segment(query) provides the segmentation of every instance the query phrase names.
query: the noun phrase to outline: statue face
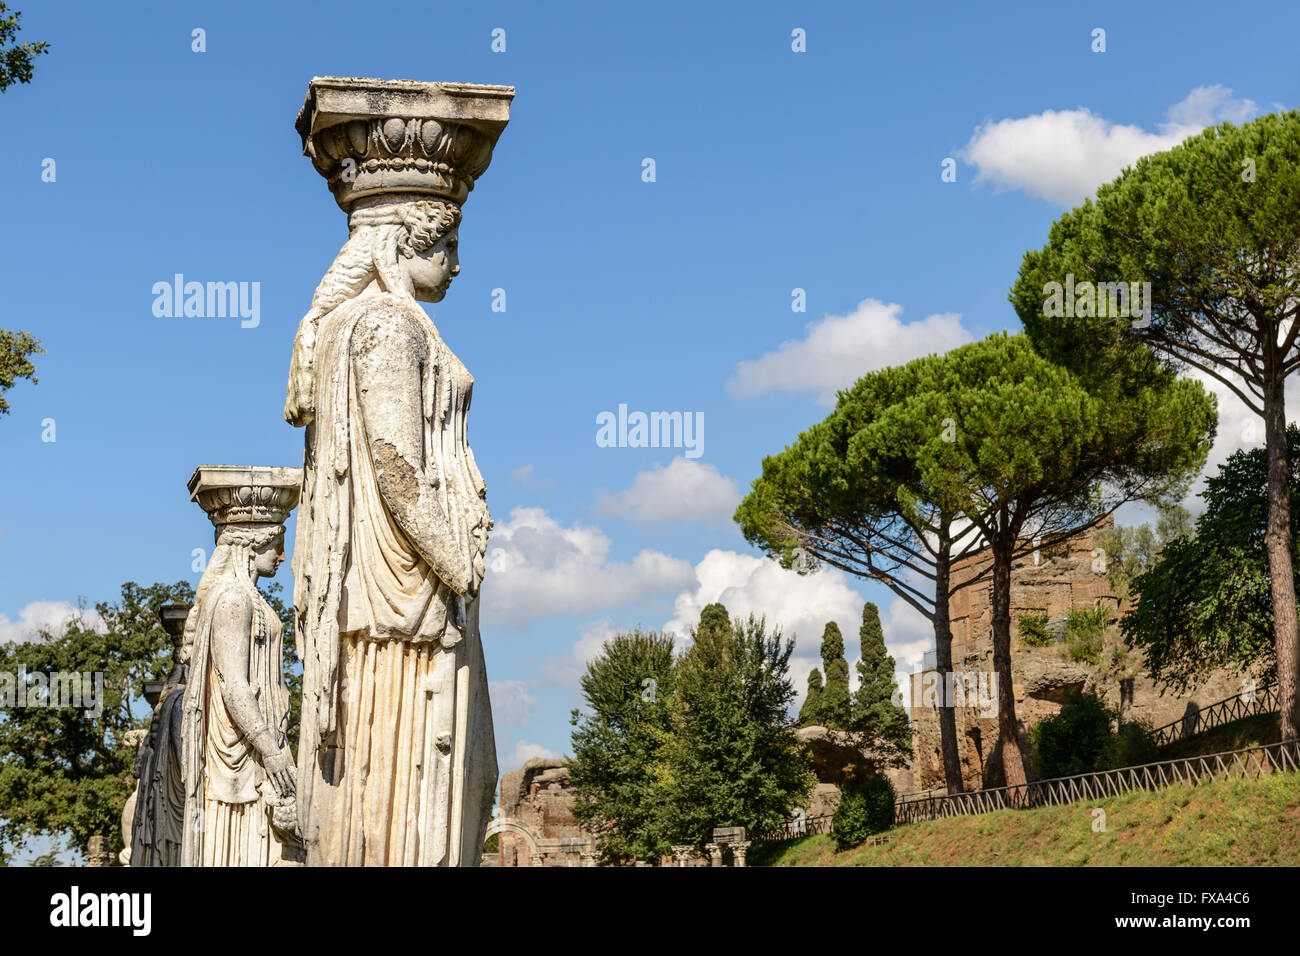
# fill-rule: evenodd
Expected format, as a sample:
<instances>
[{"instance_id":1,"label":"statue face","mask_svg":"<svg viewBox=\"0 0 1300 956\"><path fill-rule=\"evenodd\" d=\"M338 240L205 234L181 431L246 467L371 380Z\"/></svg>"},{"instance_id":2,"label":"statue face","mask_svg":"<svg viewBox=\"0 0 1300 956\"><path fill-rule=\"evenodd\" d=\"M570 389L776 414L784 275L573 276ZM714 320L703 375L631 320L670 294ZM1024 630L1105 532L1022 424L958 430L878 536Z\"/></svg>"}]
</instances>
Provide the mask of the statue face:
<instances>
[{"instance_id":1,"label":"statue face","mask_svg":"<svg viewBox=\"0 0 1300 956\"><path fill-rule=\"evenodd\" d=\"M420 301L437 302L442 300L453 278L459 273L458 254L458 228L453 228L436 242L431 248L401 260L412 284L414 297Z\"/></svg>"},{"instance_id":2,"label":"statue face","mask_svg":"<svg viewBox=\"0 0 1300 956\"><path fill-rule=\"evenodd\" d=\"M285 537L281 534L271 542L258 549L255 554L254 561L256 572L259 577L273 577L276 573L280 564L284 559L283 546Z\"/></svg>"}]
</instances>

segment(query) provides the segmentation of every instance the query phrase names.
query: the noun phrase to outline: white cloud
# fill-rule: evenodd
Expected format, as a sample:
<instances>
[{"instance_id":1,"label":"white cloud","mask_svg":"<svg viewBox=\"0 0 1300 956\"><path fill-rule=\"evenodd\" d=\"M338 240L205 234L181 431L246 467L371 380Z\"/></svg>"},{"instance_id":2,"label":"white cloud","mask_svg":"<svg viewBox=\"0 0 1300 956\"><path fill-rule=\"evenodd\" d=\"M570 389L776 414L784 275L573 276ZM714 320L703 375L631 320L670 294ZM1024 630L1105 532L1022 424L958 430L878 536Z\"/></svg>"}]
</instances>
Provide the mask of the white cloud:
<instances>
[{"instance_id":1,"label":"white cloud","mask_svg":"<svg viewBox=\"0 0 1300 956\"><path fill-rule=\"evenodd\" d=\"M733 617L766 616L769 627L779 626L785 638L796 638L796 653L804 657L818 657L823 630L827 622L833 620L839 625L849 652L854 654L864 600L849 587L847 575L830 567L805 576L784 569L772 559L740 554L734 551L713 549L695 567L695 586L676 597L673 618L664 625L664 630L688 641L690 628L697 623L702 609L712 602L721 602Z\"/></svg>"},{"instance_id":2,"label":"white cloud","mask_svg":"<svg viewBox=\"0 0 1300 956\"><path fill-rule=\"evenodd\" d=\"M886 618L882 620L887 650L895 661L895 681L903 696L903 706L910 706L910 675L920 669L925 653L934 649L934 633L932 623L902 599L896 597L889 607Z\"/></svg>"},{"instance_id":3,"label":"white cloud","mask_svg":"<svg viewBox=\"0 0 1300 956\"><path fill-rule=\"evenodd\" d=\"M724 521L730 518L741 498L735 482L720 473L715 466L680 457L674 459L666 468L656 462L652 469L639 472L629 487L617 493L599 490L593 511L601 515L617 515L638 524L663 524Z\"/></svg>"},{"instance_id":4,"label":"white cloud","mask_svg":"<svg viewBox=\"0 0 1300 956\"><path fill-rule=\"evenodd\" d=\"M1217 396L1219 417L1215 440L1200 479L1193 484L1183 505L1191 510L1200 511L1205 505L1199 495L1205 488L1204 476L1216 475L1229 456L1239 450L1265 447L1264 427L1262 417L1246 407L1244 403L1223 384L1208 374L1196 369L1188 369L1186 375L1201 382L1206 390ZM1286 397L1286 418L1288 422L1300 420L1300 405L1294 388L1288 387ZM1242 388L1240 379L1236 379L1236 384Z\"/></svg>"},{"instance_id":5,"label":"white cloud","mask_svg":"<svg viewBox=\"0 0 1300 956\"><path fill-rule=\"evenodd\" d=\"M643 549L629 562L609 561L610 539L596 527L563 527L541 508L515 508L508 521L498 526L492 535L487 557L488 574L483 587L483 615L497 626L514 627L549 616L589 613L600 608L625 606L687 586L693 577L690 563L655 550Z\"/></svg>"},{"instance_id":6,"label":"white cloud","mask_svg":"<svg viewBox=\"0 0 1300 956\"><path fill-rule=\"evenodd\" d=\"M522 740L516 740L513 751L508 754L499 751L498 759L499 769L502 774L522 768L528 760L536 758L556 758L561 757L559 753L543 746Z\"/></svg>"},{"instance_id":7,"label":"white cloud","mask_svg":"<svg viewBox=\"0 0 1300 956\"><path fill-rule=\"evenodd\" d=\"M902 306L867 298L848 316L830 316L809 324L804 339L783 342L777 349L755 360L740 362L727 385L730 395L744 397L774 392L812 392L822 405L834 405L837 390L851 385L868 372L900 364L928 354L940 353L973 340L956 313L936 314L906 325L900 319Z\"/></svg>"},{"instance_id":8,"label":"white cloud","mask_svg":"<svg viewBox=\"0 0 1300 956\"><path fill-rule=\"evenodd\" d=\"M1186 98L1168 110L1168 122L1162 125L1162 129L1185 129L1197 132L1208 126L1224 122L1230 122L1238 125L1252 118L1259 111L1253 100L1233 98L1231 89L1216 85L1195 87Z\"/></svg>"},{"instance_id":9,"label":"white cloud","mask_svg":"<svg viewBox=\"0 0 1300 956\"><path fill-rule=\"evenodd\" d=\"M607 639L615 635L617 631L609 618L603 618L590 624L579 639L573 646L569 655L549 661L542 668L543 681L553 686L577 688L581 676L585 673L587 664L596 657L603 647Z\"/></svg>"},{"instance_id":10,"label":"white cloud","mask_svg":"<svg viewBox=\"0 0 1300 956\"><path fill-rule=\"evenodd\" d=\"M80 617L86 626L99 631L104 625L99 613L92 609L83 610L65 601L36 601L28 604L19 611L17 620L12 620L0 612L0 643L29 641L35 639L42 629L56 634L61 633L70 622Z\"/></svg>"},{"instance_id":11,"label":"white cloud","mask_svg":"<svg viewBox=\"0 0 1300 956\"><path fill-rule=\"evenodd\" d=\"M920 668L925 653L934 649L933 627L930 621L901 599L895 598L889 606L881 621L887 651L895 660L895 682L903 695L903 705L908 707L910 675ZM807 675L813 667L822 668L818 647L811 647L812 655L792 656L790 670L797 692L797 698L792 708L794 714L801 707L807 691ZM847 646L850 638L854 639L854 647L845 647L850 666L850 691L856 691L860 683L855 661L861 656L856 641L860 610L850 632L844 630L844 623L840 625L845 634Z\"/></svg>"},{"instance_id":12,"label":"white cloud","mask_svg":"<svg viewBox=\"0 0 1300 956\"><path fill-rule=\"evenodd\" d=\"M1155 133L1137 126L1113 123L1083 107L1070 110L1048 110L1031 116L990 121L976 129L960 156L977 168L977 181L990 181L1000 188L1019 189L1063 206L1075 206L1142 156L1171 148L1209 125L1225 121L1240 123L1257 113L1254 101L1234 98L1230 89L1216 85L1196 87L1186 98L1168 110L1167 119Z\"/></svg>"},{"instance_id":13,"label":"white cloud","mask_svg":"<svg viewBox=\"0 0 1300 956\"><path fill-rule=\"evenodd\" d=\"M520 727L527 726L537 703L537 697L529 693L525 682L516 680L489 681L489 689L495 723Z\"/></svg>"},{"instance_id":14,"label":"white cloud","mask_svg":"<svg viewBox=\"0 0 1300 956\"><path fill-rule=\"evenodd\" d=\"M511 473L510 480L515 483L522 485L525 489L534 490L554 485L554 479L548 478L538 478L535 473L535 467L531 464L525 464L516 469Z\"/></svg>"}]
</instances>

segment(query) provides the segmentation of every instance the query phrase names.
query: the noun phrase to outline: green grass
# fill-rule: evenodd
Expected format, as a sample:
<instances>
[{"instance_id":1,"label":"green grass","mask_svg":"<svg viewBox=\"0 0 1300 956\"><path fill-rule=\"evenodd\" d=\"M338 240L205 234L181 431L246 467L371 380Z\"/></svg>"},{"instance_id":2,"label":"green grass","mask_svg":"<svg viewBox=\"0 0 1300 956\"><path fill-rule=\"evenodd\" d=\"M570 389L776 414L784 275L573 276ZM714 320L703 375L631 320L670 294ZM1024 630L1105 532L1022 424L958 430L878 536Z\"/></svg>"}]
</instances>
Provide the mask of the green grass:
<instances>
[{"instance_id":1,"label":"green grass","mask_svg":"<svg viewBox=\"0 0 1300 956\"><path fill-rule=\"evenodd\" d=\"M1243 718L1168 745L1160 749L1154 760L1163 760L1233 751L1249 747L1281 742L1279 713L1265 713Z\"/></svg>"},{"instance_id":2,"label":"green grass","mask_svg":"<svg viewBox=\"0 0 1300 956\"><path fill-rule=\"evenodd\" d=\"M895 827L890 843L836 852L831 836L816 836L776 844L756 845L749 855L753 865L791 866L988 865L1027 866L1243 866L1294 865L1300 861L1300 773L1272 774L1258 780L1219 781L1194 787L1180 785L1153 792L1137 792L1092 803L985 814ZM1093 832L1093 806L1105 810L1105 832Z\"/></svg>"}]
</instances>

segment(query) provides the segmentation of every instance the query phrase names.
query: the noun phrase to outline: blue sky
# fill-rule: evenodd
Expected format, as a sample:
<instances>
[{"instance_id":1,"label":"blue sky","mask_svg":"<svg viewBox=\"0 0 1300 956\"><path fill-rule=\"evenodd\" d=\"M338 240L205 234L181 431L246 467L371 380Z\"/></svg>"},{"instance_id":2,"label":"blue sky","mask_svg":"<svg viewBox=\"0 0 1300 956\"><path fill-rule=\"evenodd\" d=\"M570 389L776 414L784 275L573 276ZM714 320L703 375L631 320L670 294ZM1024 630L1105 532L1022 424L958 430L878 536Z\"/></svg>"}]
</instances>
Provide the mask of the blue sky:
<instances>
[{"instance_id":1,"label":"blue sky","mask_svg":"<svg viewBox=\"0 0 1300 956\"><path fill-rule=\"evenodd\" d=\"M839 620L853 655L862 599L878 601L900 670L920 659L926 630L882 589L829 573L798 581L758 557L729 518L762 461L828 412L827 397L865 372L1018 325L1005 297L1025 249L1042 245L1052 220L1142 153L1167 147L1211 122L1295 107L1300 96L1294 4L1258 3L1239 16L1207 3L1090 4L1080 13L1034 3L876 10L853 4L609 4L23 3L22 39L51 42L32 83L0 94L5 139L1 327L27 329L44 340L37 385L16 385L0 436L0 639L21 639L77 602L114 598L123 581L197 581L191 551L211 547L210 525L184 489L197 464L300 464L303 434L281 420L291 341L316 284L346 236L346 221L301 150L292 123L313 74L514 84L513 117L464 213L460 276L433 313L443 336L477 378L470 433L496 523L481 614L503 773L532 755L565 753L580 667L608 633L633 626L683 628L709 600L763 612L798 636L796 679L801 688L826 619ZM598 447L596 416L619 408L703 414L703 455L687 460L681 450ZM260 319L155 317L151 287L179 273L189 280L259 283ZM1213 464L1246 440L1242 413L1226 406ZM491 52L493 29L505 29L506 52ZM506 312L492 311L493 289L506 290ZM192 51L193 29L205 30L206 52ZM792 311L792 290L804 289L806 312ZM1105 52L1092 52L1094 28L1105 29ZM947 158L956 159L956 182L940 179ZM806 31L806 52L792 51L794 29ZM44 160L55 160L55 181L41 180ZM655 182L643 181L644 159L654 159Z\"/></svg>"}]
</instances>

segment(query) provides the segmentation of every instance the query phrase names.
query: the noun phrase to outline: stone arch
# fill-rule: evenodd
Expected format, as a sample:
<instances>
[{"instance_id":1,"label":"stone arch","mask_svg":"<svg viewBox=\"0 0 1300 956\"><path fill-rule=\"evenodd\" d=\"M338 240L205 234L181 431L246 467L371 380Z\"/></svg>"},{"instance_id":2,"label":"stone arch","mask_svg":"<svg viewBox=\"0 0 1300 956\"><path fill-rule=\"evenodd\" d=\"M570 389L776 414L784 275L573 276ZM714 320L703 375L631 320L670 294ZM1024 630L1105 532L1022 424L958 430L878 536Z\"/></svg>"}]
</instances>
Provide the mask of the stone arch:
<instances>
[{"instance_id":1,"label":"stone arch","mask_svg":"<svg viewBox=\"0 0 1300 956\"><path fill-rule=\"evenodd\" d=\"M493 820L489 823L484 836L485 841L492 836L497 834L506 833L522 838L527 844L530 862L540 862L541 855L540 845L542 838L535 828L525 822L511 818Z\"/></svg>"}]
</instances>

